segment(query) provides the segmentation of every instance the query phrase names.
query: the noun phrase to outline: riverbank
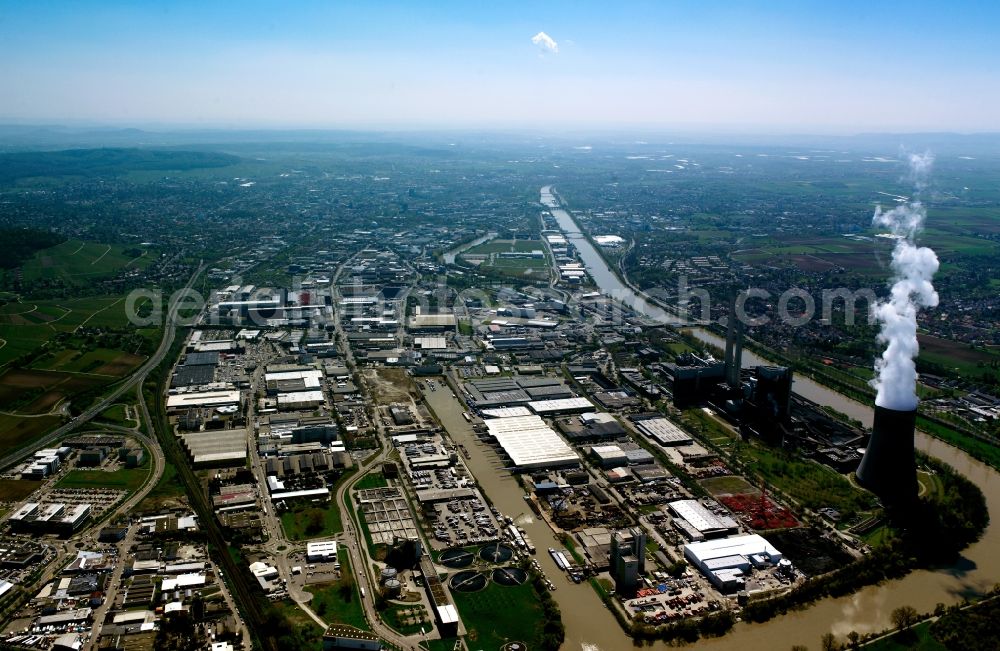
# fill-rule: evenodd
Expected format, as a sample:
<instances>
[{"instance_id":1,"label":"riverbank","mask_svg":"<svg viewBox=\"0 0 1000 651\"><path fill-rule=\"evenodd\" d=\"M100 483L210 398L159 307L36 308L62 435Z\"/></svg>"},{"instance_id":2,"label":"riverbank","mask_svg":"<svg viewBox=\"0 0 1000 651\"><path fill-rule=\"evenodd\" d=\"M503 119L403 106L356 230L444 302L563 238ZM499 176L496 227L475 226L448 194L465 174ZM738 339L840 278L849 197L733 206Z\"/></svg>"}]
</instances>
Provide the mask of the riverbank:
<instances>
[{"instance_id":1,"label":"riverbank","mask_svg":"<svg viewBox=\"0 0 1000 651\"><path fill-rule=\"evenodd\" d=\"M815 648L823 633L831 633L844 640L851 630L861 634L883 631L891 627L890 616L893 609L907 605L926 612L932 610L938 603L953 604L966 595L984 594L1000 580L1000 526L992 521L984 531L980 539L965 549L956 561L944 567L914 570L902 578L882 582L841 597L826 597L800 610L791 611L764 624L738 623L729 635L719 638L701 639L698 648L710 651L772 651L798 645ZM989 513L1000 509L1000 473L961 450L919 431L916 436L916 445L919 450L946 463L982 490ZM796 393L822 406L828 406L869 428L873 420L873 408L842 395L808 377L796 376L793 387ZM618 292L629 290L595 251L588 265L606 271L591 275L604 294L613 296ZM701 327L692 330L699 340L724 348L724 341ZM767 365L774 363L751 351L744 351L744 366ZM605 651L627 647L631 642L623 635L615 645L599 647ZM573 623L567 621L567 640L574 640ZM579 231L564 210L567 228ZM577 237L576 242L590 244Z\"/></svg>"}]
</instances>

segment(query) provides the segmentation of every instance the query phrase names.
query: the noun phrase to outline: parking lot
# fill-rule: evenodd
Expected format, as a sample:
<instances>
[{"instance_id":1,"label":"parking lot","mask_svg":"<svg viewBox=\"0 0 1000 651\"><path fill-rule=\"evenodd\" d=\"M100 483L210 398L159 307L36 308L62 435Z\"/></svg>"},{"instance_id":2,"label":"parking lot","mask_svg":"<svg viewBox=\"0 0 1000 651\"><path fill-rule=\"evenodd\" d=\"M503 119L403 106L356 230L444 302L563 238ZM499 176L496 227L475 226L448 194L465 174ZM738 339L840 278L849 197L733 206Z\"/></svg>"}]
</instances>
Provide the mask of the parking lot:
<instances>
[{"instance_id":1,"label":"parking lot","mask_svg":"<svg viewBox=\"0 0 1000 651\"><path fill-rule=\"evenodd\" d=\"M101 488L83 488L77 489L61 488L48 491L40 502L44 504L55 503L63 503L67 505L86 504L91 504L91 518L98 521L102 515L126 497L127 491L115 489Z\"/></svg>"},{"instance_id":2,"label":"parking lot","mask_svg":"<svg viewBox=\"0 0 1000 651\"><path fill-rule=\"evenodd\" d=\"M498 538L498 525L492 514L478 497L462 498L436 504L430 522L434 529L434 538L443 547L493 541Z\"/></svg>"},{"instance_id":3,"label":"parking lot","mask_svg":"<svg viewBox=\"0 0 1000 651\"><path fill-rule=\"evenodd\" d=\"M327 562L308 562L305 552L300 551L289 555L288 559L289 567L293 570L288 580L289 584L298 588L311 584L331 582L341 579L340 563L335 561ZM298 572L294 571L298 567Z\"/></svg>"}]
</instances>

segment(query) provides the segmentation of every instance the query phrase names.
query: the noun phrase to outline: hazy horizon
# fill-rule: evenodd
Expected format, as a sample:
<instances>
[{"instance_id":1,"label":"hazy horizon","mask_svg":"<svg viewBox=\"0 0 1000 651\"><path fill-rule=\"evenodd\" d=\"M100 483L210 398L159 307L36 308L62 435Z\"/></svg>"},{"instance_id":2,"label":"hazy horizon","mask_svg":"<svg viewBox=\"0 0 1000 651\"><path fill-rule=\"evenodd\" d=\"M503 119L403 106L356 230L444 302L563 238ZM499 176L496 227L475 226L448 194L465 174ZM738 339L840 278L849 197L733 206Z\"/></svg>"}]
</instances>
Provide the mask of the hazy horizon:
<instances>
[{"instance_id":1,"label":"hazy horizon","mask_svg":"<svg viewBox=\"0 0 1000 651\"><path fill-rule=\"evenodd\" d=\"M0 122L182 129L379 130L590 130L850 135L866 133L1000 132L998 68L1000 56L990 44L1000 9L983 3L955 9L921 2L879 4L774 2L731 7L631 3L618 6L557 2L540 6L516 3L485 7L447 2L424 8L401 2L346 6L309 2L288 6L268 1L210 6L182 1L163 5L103 1L81 6L51 1L7 6L0 18L0 83L12 91L0 96Z\"/></svg>"}]
</instances>

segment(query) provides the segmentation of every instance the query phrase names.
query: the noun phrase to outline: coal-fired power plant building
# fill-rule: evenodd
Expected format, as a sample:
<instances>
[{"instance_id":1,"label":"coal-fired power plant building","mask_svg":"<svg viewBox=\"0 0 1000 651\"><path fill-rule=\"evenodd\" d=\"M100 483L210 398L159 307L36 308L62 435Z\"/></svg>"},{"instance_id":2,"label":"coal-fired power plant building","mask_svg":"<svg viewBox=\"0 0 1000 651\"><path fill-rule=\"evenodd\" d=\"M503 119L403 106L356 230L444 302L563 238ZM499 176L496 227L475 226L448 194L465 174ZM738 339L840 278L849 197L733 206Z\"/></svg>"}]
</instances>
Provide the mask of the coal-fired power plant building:
<instances>
[{"instance_id":1,"label":"coal-fired power plant building","mask_svg":"<svg viewBox=\"0 0 1000 651\"><path fill-rule=\"evenodd\" d=\"M856 474L859 483L879 496L886 504L901 505L914 500L918 492L914 451L914 434L916 410L904 411L875 406L872 435Z\"/></svg>"}]
</instances>

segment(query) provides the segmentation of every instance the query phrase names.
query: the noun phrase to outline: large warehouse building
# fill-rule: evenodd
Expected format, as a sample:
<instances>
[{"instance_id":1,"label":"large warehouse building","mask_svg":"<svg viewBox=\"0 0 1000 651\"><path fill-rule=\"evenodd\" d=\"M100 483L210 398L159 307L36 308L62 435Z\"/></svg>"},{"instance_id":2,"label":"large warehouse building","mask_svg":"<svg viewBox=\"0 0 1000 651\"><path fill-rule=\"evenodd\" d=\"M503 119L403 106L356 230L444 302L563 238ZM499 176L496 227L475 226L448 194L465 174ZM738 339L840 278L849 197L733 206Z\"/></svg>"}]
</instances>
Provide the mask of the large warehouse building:
<instances>
[{"instance_id":1,"label":"large warehouse building","mask_svg":"<svg viewBox=\"0 0 1000 651\"><path fill-rule=\"evenodd\" d=\"M752 567L767 567L778 564L782 559L782 554L764 538L754 533L730 538L693 543L684 546L684 555L694 565L720 590L727 591L742 589L744 582L744 575Z\"/></svg>"},{"instance_id":2,"label":"large warehouse building","mask_svg":"<svg viewBox=\"0 0 1000 651\"><path fill-rule=\"evenodd\" d=\"M572 397L570 398L564 398L532 401L527 404L536 414L547 415L577 413L594 410L594 405L587 398L579 397Z\"/></svg>"},{"instance_id":3,"label":"large warehouse building","mask_svg":"<svg viewBox=\"0 0 1000 651\"><path fill-rule=\"evenodd\" d=\"M537 415L489 419L485 423L491 436L495 438L511 461L513 466L520 470L525 470L577 465L580 457L568 444Z\"/></svg>"},{"instance_id":4,"label":"large warehouse building","mask_svg":"<svg viewBox=\"0 0 1000 651\"><path fill-rule=\"evenodd\" d=\"M223 406L239 406L241 402L241 393L237 390L223 390L219 391L213 391L182 393L167 396L167 408L171 413L182 409L197 408L213 408Z\"/></svg>"},{"instance_id":5,"label":"large warehouse building","mask_svg":"<svg viewBox=\"0 0 1000 651\"><path fill-rule=\"evenodd\" d=\"M668 419L660 417L641 419L633 419L638 430L647 437L664 446L679 446L693 443L692 437Z\"/></svg>"},{"instance_id":6,"label":"large warehouse building","mask_svg":"<svg viewBox=\"0 0 1000 651\"><path fill-rule=\"evenodd\" d=\"M181 434L182 445L188 452L195 466L234 466L243 465L246 461L248 452L247 443L247 432L244 428L230 430L216 430L205 432L195 432Z\"/></svg>"},{"instance_id":7,"label":"large warehouse building","mask_svg":"<svg viewBox=\"0 0 1000 651\"><path fill-rule=\"evenodd\" d=\"M672 523L687 539L697 542L702 540L723 537L737 533L739 525L731 516L714 512L697 500L691 499L669 502L668 507L673 517Z\"/></svg>"}]
</instances>

